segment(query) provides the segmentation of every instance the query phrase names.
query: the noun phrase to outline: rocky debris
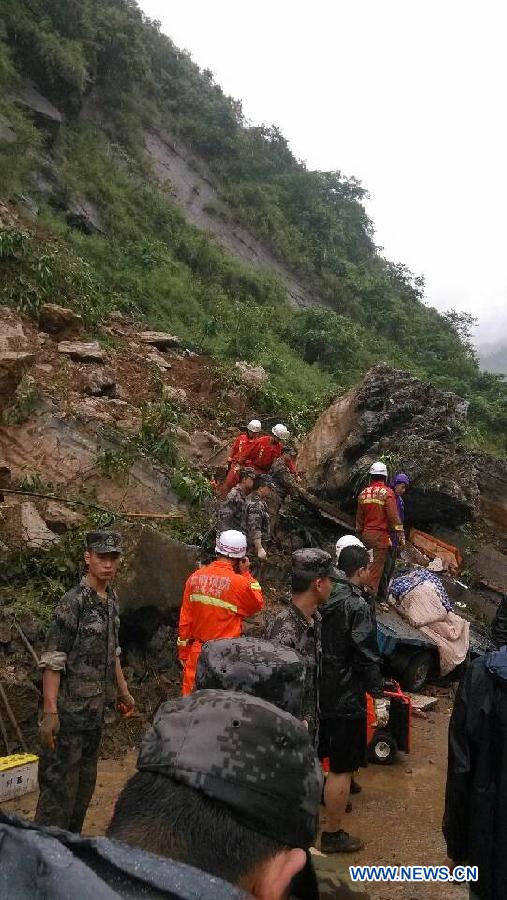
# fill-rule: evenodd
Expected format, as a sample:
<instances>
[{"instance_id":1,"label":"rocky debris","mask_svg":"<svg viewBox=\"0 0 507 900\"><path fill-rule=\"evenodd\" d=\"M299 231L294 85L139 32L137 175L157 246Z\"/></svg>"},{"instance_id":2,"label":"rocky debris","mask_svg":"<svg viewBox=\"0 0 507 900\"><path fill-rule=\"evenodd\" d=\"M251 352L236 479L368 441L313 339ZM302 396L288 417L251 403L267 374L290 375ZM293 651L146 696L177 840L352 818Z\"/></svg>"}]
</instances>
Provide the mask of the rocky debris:
<instances>
[{"instance_id":1,"label":"rocky debris","mask_svg":"<svg viewBox=\"0 0 507 900\"><path fill-rule=\"evenodd\" d=\"M54 367L50 364L36 364L35 369L35 374L42 375L51 375L54 371Z\"/></svg>"},{"instance_id":2,"label":"rocky debris","mask_svg":"<svg viewBox=\"0 0 507 900\"><path fill-rule=\"evenodd\" d=\"M501 594L507 594L507 556L498 551L492 544L485 544L478 547L476 556L474 562L474 568L477 580L481 584Z\"/></svg>"},{"instance_id":3,"label":"rocky debris","mask_svg":"<svg viewBox=\"0 0 507 900\"><path fill-rule=\"evenodd\" d=\"M96 206L90 201L84 198L77 198L69 202L66 218L67 223L72 227L76 228L89 235L104 233L104 229L100 214Z\"/></svg>"},{"instance_id":4,"label":"rocky debris","mask_svg":"<svg viewBox=\"0 0 507 900\"><path fill-rule=\"evenodd\" d=\"M476 469L476 475L480 491L480 507L481 515L485 523L499 535L504 538L504 544L507 552L507 490L507 460L494 457L484 454L475 454L474 460Z\"/></svg>"},{"instance_id":5,"label":"rocky debris","mask_svg":"<svg viewBox=\"0 0 507 900\"><path fill-rule=\"evenodd\" d=\"M217 461L218 455L223 448L223 442L207 431L195 431L190 433L178 427L176 430L176 444L178 449L185 458L191 463L195 465L205 465L211 460L214 466L218 465ZM225 457L229 448L227 444L225 448Z\"/></svg>"},{"instance_id":6,"label":"rocky debris","mask_svg":"<svg viewBox=\"0 0 507 900\"><path fill-rule=\"evenodd\" d=\"M43 513L43 518L47 526L56 534L62 534L69 530L79 527L85 521L85 517L68 505L54 501L49 501Z\"/></svg>"},{"instance_id":7,"label":"rocky debris","mask_svg":"<svg viewBox=\"0 0 507 900\"><path fill-rule=\"evenodd\" d=\"M22 322L19 317L11 308L5 306L0 308L0 353L11 351L27 352L32 349L24 330Z\"/></svg>"},{"instance_id":8,"label":"rocky debris","mask_svg":"<svg viewBox=\"0 0 507 900\"><path fill-rule=\"evenodd\" d=\"M187 395L186 391L182 388L177 388L170 385L164 385L162 391L163 398L169 402L174 403L178 405L184 405L187 401Z\"/></svg>"},{"instance_id":9,"label":"rocky debris","mask_svg":"<svg viewBox=\"0 0 507 900\"><path fill-rule=\"evenodd\" d=\"M101 396L113 398L116 396L116 376L112 369L104 367L100 367L92 370L86 374L83 387L86 394L97 397Z\"/></svg>"},{"instance_id":10,"label":"rocky debris","mask_svg":"<svg viewBox=\"0 0 507 900\"><path fill-rule=\"evenodd\" d=\"M35 354L28 352L4 351L0 353L0 412L7 408L13 402L16 390L22 379L25 372L35 362Z\"/></svg>"},{"instance_id":11,"label":"rocky debris","mask_svg":"<svg viewBox=\"0 0 507 900\"><path fill-rule=\"evenodd\" d=\"M8 488L11 483L11 470L7 464L0 458L0 502L3 502L4 496L2 492L2 488Z\"/></svg>"},{"instance_id":12,"label":"rocky debris","mask_svg":"<svg viewBox=\"0 0 507 900\"><path fill-rule=\"evenodd\" d=\"M255 366L243 361L239 361L235 363L235 367L238 372L240 380L249 387L254 388L259 388L264 386L268 380L268 376L265 370L262 366Z\"/></svg>"},{"instance_id":13,"label":"rocky debris","mask_svg":"<svg viewBox=\"0 0 507 900\"><path fill-rule=\"evenodd\" d=\"M147 357L148 361L154 364L162 371L166 371L172 369L172 364L160 353L157 350L153 349Z\"/></svg>"},{"instance_id":14,"label":"rocky debris","mask_svg":"<svg viewBox=\"0 0 507 900\"><path fill-rule=\"evenodd\" d=\"M313 492L353 508L358 489L366 481L369 465L381 456L392 461L391 468L405 471L413 480L406 499L406 517L409 524L440 523L453 526L463 524L478 515L480 496L473 456L459 444L465 419L463 405L457 395L442 392L406 372L381 365L369 370L359 387L340 397L322 414L301 447L298 464Z\"/></svg>"},{"instance_id":15,"label":"rocky debris","mask_svg":"<svg viewBox=\"0 0 507 900\"><path fill-rule=\"evenodd\" d=\"M81 342L61 341L58 345L58 353L69 356L72 360L85 363L104 363L106 358L105 352L97 342Z\"/></svg>"},{"instance_id":16,"label":"rocky debris","mask_svg":"<svg viewBox=\"0 0 507 900\"><path fill-rule=\"evenodd\" d=\"M170 538L148 526L140 526L137 530L133 551L127 554L127 563L122 567L118 589L121 610L124 621L127 613L153 608L167 617L165 624L169 624L172 617L173 623L179 608L185 582L189 575L197 566L197 548L182 543Z\"/></svg>"},{"instance_id":17,"label":"rocky debris","mask_svg":"<svg viewBox=\"0 0 507 900\"><path fill-rule=\"evenodd\" d=\"M163 332L145 331L137 334L137 340L143 344L151 345L160 350L165 350L173 348L180 348L182 345L181 340L177 337Z\"/></svg>"},{"instance_id":18,"label":"rocky debris","mask_svg":"<svg viewBox=\"0 0 507 900\"><path fill-rule=\"evenodd\" d=\"M39 513L37 508L33 502L27 500L7 508L4 512L4 527L10 544L33 549L43 549L48 547L58 539L57 535L49 529Z\"/></svg>"},{"instance_id":19,"label":"rocky debris","mask_svg":"<svg viewBox=\"0 0 507 900\"><path fill-rule=\"evenodd\" d=\"M127 401L114 398L88 397L70 403L70 408L73 414L86 423L95 421L107 425L120 427L128 431L137 431L140 427L142 419L141 411L130 405Z\"/></svg>"},{"instance_id":20,"label":"rocky debris","mask_svg":"<svg viewBox=\"0 0 507 900\"><path fill-rule=\"evenodd\" d=\"M42 305L39 312L39 329L49 334L57 334L61 332L75 330L81 327L83 322L82 317L72 309L55 304L49 303Z\"/></svg>"}]
</instances>

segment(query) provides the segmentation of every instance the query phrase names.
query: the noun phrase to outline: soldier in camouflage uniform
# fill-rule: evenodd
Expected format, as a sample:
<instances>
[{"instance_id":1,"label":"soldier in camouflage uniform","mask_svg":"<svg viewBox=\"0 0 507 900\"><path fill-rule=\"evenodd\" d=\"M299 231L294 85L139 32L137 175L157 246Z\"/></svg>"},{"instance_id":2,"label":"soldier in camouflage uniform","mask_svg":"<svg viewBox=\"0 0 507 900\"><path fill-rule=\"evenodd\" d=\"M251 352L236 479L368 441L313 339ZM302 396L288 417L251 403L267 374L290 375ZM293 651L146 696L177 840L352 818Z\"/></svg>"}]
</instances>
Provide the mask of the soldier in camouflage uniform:
<instances>
[{"instance_id":1,"label":"soldier in camouflage uniform","mask_svg":"<svg viewBox=\"0 0 507 900\"><path fill-rule=\"evenodd\" d=\"M292 448L288 447L284 447L280 456L272 463L269 474L274 483L275 487L269 500L270 525L271 535L275 537L278 529L278 525L281 505L289 495L293 496L297 495L297 478L294 461L297 452Z\"/></svg>"},{"instance_id":2,"label":"soldier in camouflage uniform","mask_svg":"<svg viewBox=\"0 0 507 900\"><path fill-rule=\"evenodd\" d=\"M230 490L225 499L219 507L217 527L217 535L226 530L241 530L243 512L246 500L253 488L256 476L255 470L249 467L240 469L239 476L240 480L238 485Z\"/></svg>"},{"instance_id":3,"label":"soldier in camouflage uniform","mask_svg":"<svg viewBox=\"0 0 507 900\"><path fill-rule=\"evenodd\" d=\"M115 704L117 697L128 707L134 707L121 667L118 641L119 621L119 602L109 584L117 570L121 553L121 536L115 532L98 531L87 533L85 557L87 572L80 584L64 595L55 610L40 662L43 673L43 693L44 705L40 733L43 750L39 765L40 794L35 819L38 824L53 825L79 833L94 790L104 714L106 704Z\"/></svg>"},{"instance_id":4,"label":"soldier in camouflage uniform","mask_svg":"<svg viewBox=\"0 0 507 900\"><path fill-rule=\"evenodd\" d=\"M322 773L305 727L291 715L259 698L231 691L200 690L179 699L167 701L159 707L152 726L143 741L138 761L138 772L127 784L118 798L108 836L162 856L166 855L242 887L251 897L282 900L288 896L291 880L306 864L305 852L315 839L322 788Z\"/></svg>"},{"instance_id":5,"label":"soldier in camouflage uniform","mask_svg":"<svg viewBox=\"0 0 507 900\"><path fill-rule=\"evenodd\" d=\"M273 619L266 629L266 638L274 643L278 643L296 650L304 659L306 668L303 716L307 723L312 741L317 747L319 723L318 681L321 665L321 642L320 638L321 618L318 608L329 599L333 583L339 577L330 554L318 549L307 548L296 551L292 554L292 602Z\"/></svg>"},{"instance_id":6,"label":"soldier in camouflage uniform","mask_svg":"<svg viewBox=\"0 0 507 900\"><path fill-rule=\"evenodd\" d=\"M253 491L246 500L243 511L241 530L247 537L247 554L250 559L252 573L258 577L261 567L261 563L266 560L267 554L264 545L268 541L270 533L270 519L266 501L274 488L274 484L270 476L262 474L256 477Z\"/></svg>"}]
</instances>

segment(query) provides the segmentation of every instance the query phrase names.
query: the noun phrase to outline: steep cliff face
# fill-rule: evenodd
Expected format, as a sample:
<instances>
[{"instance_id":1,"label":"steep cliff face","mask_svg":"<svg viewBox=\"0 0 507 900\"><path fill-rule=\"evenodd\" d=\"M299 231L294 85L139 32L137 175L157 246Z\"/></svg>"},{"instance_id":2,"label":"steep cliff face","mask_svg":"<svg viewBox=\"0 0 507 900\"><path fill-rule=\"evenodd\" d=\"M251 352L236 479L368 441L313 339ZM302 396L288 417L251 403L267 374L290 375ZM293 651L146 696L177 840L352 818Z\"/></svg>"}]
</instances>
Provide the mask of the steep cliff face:
<instances>
[{"instance_id":1,"label":"steep cliff face","mask_svg":"<svg viewBox=\"0 0 507 900\"><path fill-rule=\"evenodd\" d=\"M385 459L391 472L403 470L412 478L412 485L406 501L407 521L421 525L438 523L450 525L460 525L477 517L480 511L481 495L476 458L459 443L466 417L467 405L456 395L440 391L405 372L385 366L376 366L370 370L358 388L339 398L325 411L303 443L300 464L313 490L350 507L371 463L380 458Z\"/></svg>"}]
</instances>

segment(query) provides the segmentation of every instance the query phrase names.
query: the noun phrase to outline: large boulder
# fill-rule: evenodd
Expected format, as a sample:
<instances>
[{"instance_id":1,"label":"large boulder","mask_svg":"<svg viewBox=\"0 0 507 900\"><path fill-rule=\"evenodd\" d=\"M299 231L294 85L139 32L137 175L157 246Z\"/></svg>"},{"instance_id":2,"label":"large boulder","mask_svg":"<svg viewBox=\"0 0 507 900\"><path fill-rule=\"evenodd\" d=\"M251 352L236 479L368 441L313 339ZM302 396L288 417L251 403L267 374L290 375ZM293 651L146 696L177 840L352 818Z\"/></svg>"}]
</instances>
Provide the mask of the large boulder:
<instances>
[{"instance_id":1,"label":"large boulder","mask_svg":"<svg viewBox=\"0 0 507 900\"><path fill-rule=\"evenodd\" d=\"M15 401L15 393L17 388L21 381L26 370L32 366L35 360L35 354L28 352L6 351L0 352L0 413Z\"/></svg>"},{"instance_id":2,"label":"large boulder","mask_svg":"<svg viewBox=\"0 0 507 900\"><path fill-rule=\"evenodd\" d=\"M480 494L481 517L488 526L505 539L507 535L507 460L480 453L475 455L475 462Z\"/></svg>"},{"instance_id":3,"label":"large boulder","mask_svg":"<svg viewBox=\"0 0 507 900\"><path fill-rule=\"evenodd\" d=\"M154 617L157 623L174 621L180 606L185 581L193 570L197 567L197 548L170 538L149 526L142 526L127 536L127 542L132 549L126 553L127 565L123 566L118 588L122 618L132 618L132 613L149 608L161 614Z\"/></svg>"},{"instance_id":4,"label":"large boulder","mask_svg":"<svg viewBox=\"0 0 507 900\"><path fill-rule=\"evenodd\" d=\"M39 329L44 332L50 334L57 334L63 332L67 332L79 329L83 323L82 317L70 308L51 303L46 303L41 306L39 313Z\"/></svg>"},{"instance_id":5,"label":"large boulder","mask_svg":"<svg viewBox=\"0 0 507 900\"><path fill-rule=\"evenodd\" d=\"M369 370L359 387L340 397L322 414L301 448L298 465L313 492L352 510L359 490L365 482L369 466L379 457L386 459L391 470L405 471L412 478L412 487L406 499L407 522L414 524L440 523L453 526L462 524L474 518L479 512L480 496L473 454L466 451L460 443L466 412L466 403L454 394L443 392L404 371L393 369L385 365L379 365Z\"/></svg>"}]
</instances>

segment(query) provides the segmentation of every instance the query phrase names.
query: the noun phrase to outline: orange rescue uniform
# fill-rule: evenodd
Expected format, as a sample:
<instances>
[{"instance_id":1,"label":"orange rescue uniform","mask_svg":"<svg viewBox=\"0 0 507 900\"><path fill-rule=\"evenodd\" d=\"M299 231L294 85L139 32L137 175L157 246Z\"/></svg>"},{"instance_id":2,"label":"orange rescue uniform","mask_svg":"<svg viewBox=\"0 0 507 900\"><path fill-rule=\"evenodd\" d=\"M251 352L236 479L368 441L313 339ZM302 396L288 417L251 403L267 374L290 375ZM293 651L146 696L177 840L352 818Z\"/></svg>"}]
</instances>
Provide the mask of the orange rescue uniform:
<instances>
[{"instance_id":1,"label":"orange rescue uniform","mask_svg":"<svg viewBox=\"0 0 507 900\"><path fill-rule=\"evenodd\" d=\"M382 481L374 481L359 494L356 518L356 531L360 536L366 547L373 550L373 562L370 569L369 585L373 591L377 593L389 549L391 545L390 531L397 532L403 535L403 526L400 520L394 491Z\"/></svg>"},{"instance_id":2,"label":"orange rescue uniform","mask_svg":"<svg viewBox=\"0 0 507 900\"><path fill-rule=\"evenodd\" d=\"M269 435L265 435L253 441L250 445L243 453L239 461L241 465L251 466L259 473L263 474L268 473L274 461L280 457L284 449L284 445ZM294 474L296 474L296 468L292 460L288 462L288 469Z\"/></svg>"},{"instance_id":3,"label":"orange rescue uniform","mask_svg":"<svg viewBox=\"0 0 507 900\"><path fill-rule=\"evenodd\" d=\"M229 469L224 482L220 485L219 492L221 496L225 498L231 489L236 486L239 480L239 462L244 453L256 442L257 438L251 436L246 432L238 435L233 444L228 458Z\"/></svg>"},{"instance_id":4,"label":"orange rescue uniform","mask_svg":"<svg viewBox=\"0 0 507 900\"><path fill-rule=\"evenodd\" d=\"M243 619L255 614L262 608L264 603L260 584L249 574L239 574L234 571L231 560L221 558L193 572L186 582L180 613L177 645L179 658L184 666L182 695L190 694L194 685L197 661L204 641L226 638L235 638L241 636Z\"/></svg>"}]
</instances>

